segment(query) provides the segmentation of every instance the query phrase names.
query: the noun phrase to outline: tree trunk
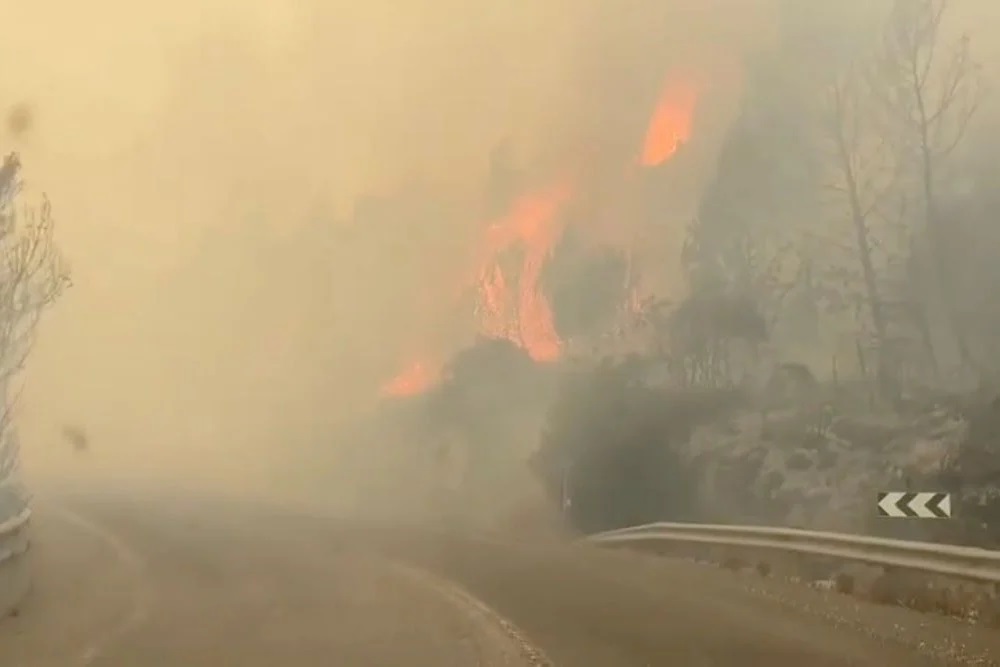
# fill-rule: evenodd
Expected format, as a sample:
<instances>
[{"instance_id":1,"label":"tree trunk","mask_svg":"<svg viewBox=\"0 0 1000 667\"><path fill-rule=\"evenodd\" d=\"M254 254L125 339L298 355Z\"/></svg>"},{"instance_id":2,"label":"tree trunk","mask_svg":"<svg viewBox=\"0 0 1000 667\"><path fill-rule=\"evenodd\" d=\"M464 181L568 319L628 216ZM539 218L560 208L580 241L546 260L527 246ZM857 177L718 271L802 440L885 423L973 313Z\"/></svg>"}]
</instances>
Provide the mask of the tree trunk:
<instances>
[{"instance_id":1,"label":"tree trunk","mask_svg":"<svg viewBox=\"0 0 1000 667\"><path fill-rule=\"evenodd\" d=\"M869 237L866 214L862 207L858 187L848 153L842 135L838 138L846 183L851 220L855 235L855 241L871 316L877 339L876 346L876 383L883 397L893 401L898 400L899 390L898 383L888 363L885 350L887 335L887 326L883 303L879 293Z\"/></svg>"},{"instance_id":2,"label":"tree trunk","mask_svg":"<svg viewBox=\"0 0 1000 667\"><path fill-rule=\"evenodd\" d=\"M930 250L936 266L937 282L941 292L942 304L947 314L956 343L961 361L969 371L976 373L976 366L971 353L965 328L955 304L954 285L949 276L948 258L945 250L946 236L938 211L935 188L933 158L929 134L930 123L924 98L924 92L918 77L914 75L912 86L919 119L919 135L922 189L926 227L930 235Z\"/></svg>"}]
</instances>

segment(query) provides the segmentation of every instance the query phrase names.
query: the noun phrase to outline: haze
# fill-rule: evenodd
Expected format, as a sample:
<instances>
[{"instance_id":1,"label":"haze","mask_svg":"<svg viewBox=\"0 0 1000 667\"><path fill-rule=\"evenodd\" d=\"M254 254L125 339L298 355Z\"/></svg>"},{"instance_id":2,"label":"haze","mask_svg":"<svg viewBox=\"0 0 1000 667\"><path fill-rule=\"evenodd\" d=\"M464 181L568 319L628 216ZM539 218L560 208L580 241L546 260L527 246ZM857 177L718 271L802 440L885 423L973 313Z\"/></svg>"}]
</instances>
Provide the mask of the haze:
<instances>
[{"instance_id":1,"label":"haze","mask_svg":"<svg viewBox=\"0 0 1000 667\"><path fill-rule=\"evenodd\" d=\"M447 294L467 260L482 216L482 196L490 154L501 140L509 140L520 163L542 180L569 168L585 168L596 180L636 150L666 76L693 76L708 91L698 112L688 173L679 178L675 234L683 230L739 98L743 58L772 39L773 11L770 0L542 0L508 3L437 0L354 2L226 0L150 4L115 0L35 0L6 7L0 50L0 109L23 103L32 113L26 131L0 133L0 147L21 151L30 189L51 196L76 284L45 322L20 406L29 464L50 466L69 457L58 432L68 422L87 429L97 454L129 471L154 468L246 483L267 478L277 462L305 465L294 453L329 436L337 421L371 406L380 385L423 345L446 355L466 333L447 318ZM377 250L358 258L344 240L360 233L353 209L365 197L420 190L434 203L391 224ZM1000 23L1000 7L983 0L962 9L976 23L979 54L990 59L988 26Z\"/></svg>"}]
</instances>

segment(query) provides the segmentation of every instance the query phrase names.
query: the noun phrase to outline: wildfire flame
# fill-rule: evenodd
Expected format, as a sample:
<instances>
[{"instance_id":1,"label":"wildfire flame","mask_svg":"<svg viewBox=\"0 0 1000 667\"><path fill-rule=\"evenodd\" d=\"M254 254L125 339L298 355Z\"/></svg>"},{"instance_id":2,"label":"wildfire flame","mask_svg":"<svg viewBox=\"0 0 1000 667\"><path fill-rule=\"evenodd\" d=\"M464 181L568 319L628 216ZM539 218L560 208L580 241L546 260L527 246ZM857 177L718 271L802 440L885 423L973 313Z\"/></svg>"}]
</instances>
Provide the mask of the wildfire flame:
<instances>
[{"instance_id":1,"label":"wildfire flame","mask_svg":"<svg viewBox=\"0 0 1000 667\"><path fill-rule=\"evenodd\" d=\"M683 82L669 84L664 88L648 127L639 163L646 167L654 167L664 163L674 155L680 146L690 138L694 113L698 97L696 88Z\"/></svg>"},{"instance_id":2,"label":"wildfire flame","mask_svg":"<svg viewBox=\"0 0 1000 667\"><path fill-rule=\"evenodd\" d=\"M558 213L570 198L572 189L564 183L516 199L505 215L486 226L473 287L476 293L476 322L479 332L487 337L505 339L525 349L535 361L553 361L559 357L563 345L556 330L550 304L542 291L541 278L545 263L563 230ZM399 397L415 395L424 392L441 379L441 365L419 360L413 363L383 387L383 395ZM519 250L521 254L520 270L510 277L506 274L500 260L511 250Z\"/></svg>"},{"instance_id":3,"label":"wildfire flame","mask_svg":"<svg viewBox=\"0 0 1000 667\"><path fill-rule=\"evenodd\" d=\"M413 363L396 376L382 388L383 395L401 397L418 395L428 390L438 382L440 374L440 367L424 361L418 361Z\"/></svg>"},{"instance_id":4,"label":"wildfire flame","mask_svg":"<svg viewBox=\"0 0 1000 667\"><path fill-rule=\"evenodd\" d=\"M522 347L537 361L550 361L558 358L562 345L555 327L551 308L541 288L541 276L545 261L563 231L558 214L570 197L572 190L568 184L560 184L517 199L507 214L488 227L485 242L485 261L481 265L478 282L480 330L487 336L505 338ZM516 277L517 289L515 294L499 260L508 249L519 247L522 252L520 272Z\"/></svg>"},{"instance_id":5,"label":"wildfire flame","mask_svg":"<svg viewBox=\"0 0 1000 667\"><path fill-rule=\"evenodd\" d=\"M560 357L564 345L556 329L550 304L542 291L541 280L545 263L564 231L560 214L574 193L570 182L563 181L544 189L524 195L515 200L506 214L486 226L473 276L472 287L476 293L476 327L486 337L506 339L521 347L536 361L553 361ZM638 162L640 167L655 167L668 161L690 137L699 90L686 81L672 80L663 90L649 123ZM442 366L425 360L413 363L383 387L383 395L406 396L419 394L434 386L442 378ZM513 251L520 251L520 265L513 269L502 262ZM631 308L638 308L639 293L633 289L629 299Z\"/></svg>"}]
</instances>

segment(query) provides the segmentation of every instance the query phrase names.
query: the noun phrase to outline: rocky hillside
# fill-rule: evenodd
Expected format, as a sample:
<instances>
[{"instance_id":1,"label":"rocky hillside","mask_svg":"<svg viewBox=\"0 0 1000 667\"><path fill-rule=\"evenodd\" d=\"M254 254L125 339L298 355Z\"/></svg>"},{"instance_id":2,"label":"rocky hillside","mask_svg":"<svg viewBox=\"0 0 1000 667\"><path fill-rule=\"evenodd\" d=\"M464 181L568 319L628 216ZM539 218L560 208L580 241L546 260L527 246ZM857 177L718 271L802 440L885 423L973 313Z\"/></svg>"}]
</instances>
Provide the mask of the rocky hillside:
<instances>
[{"instance_id":1,"label":"rocky hillside","mask_svg":"<svg viewBox=\"0 0 1000 667\"><path fill-rule=\"evenodd\" d=\"M903 414L838 414L829 403L816 409L797 407L767 412L739 410L721 421L697 427L689 440L680 446L697 482L698 501L707 520L785 525L806 528L868 533L895 537L993 544L1000 539L1000 414L1000 404L974 410L938 402ZM947 490L955 494L953 520L889 519L878 517L875 510L876 493L887 490Z\"/></svg>"}]
</instances>

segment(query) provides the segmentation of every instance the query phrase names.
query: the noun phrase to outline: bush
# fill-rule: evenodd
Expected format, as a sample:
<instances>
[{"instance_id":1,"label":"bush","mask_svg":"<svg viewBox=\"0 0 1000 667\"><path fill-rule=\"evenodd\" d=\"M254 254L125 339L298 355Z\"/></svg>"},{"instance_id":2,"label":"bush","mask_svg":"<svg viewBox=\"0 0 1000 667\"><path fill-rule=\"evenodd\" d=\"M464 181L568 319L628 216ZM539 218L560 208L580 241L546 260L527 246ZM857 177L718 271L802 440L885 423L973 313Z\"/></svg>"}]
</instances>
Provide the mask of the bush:
<instances>
[{"instance_id":1,"label":"bush","mask_svg":"<svg viewBox=\"0 0 1000 667\"><path fill-rule=\"evenodd\" d=\"M606 361L595 368L572 371L563 376L547 419L535 465L550 496L557 502L571 500L565 514L576 529L591 532L662 520L695 520L697 513L693 480L675 445L688 439L694 426L730 404L730 395L723 392L677 393L649 385L643 378L651 363L637 356L618 362Z\"/></svg>"}]
</instances>

